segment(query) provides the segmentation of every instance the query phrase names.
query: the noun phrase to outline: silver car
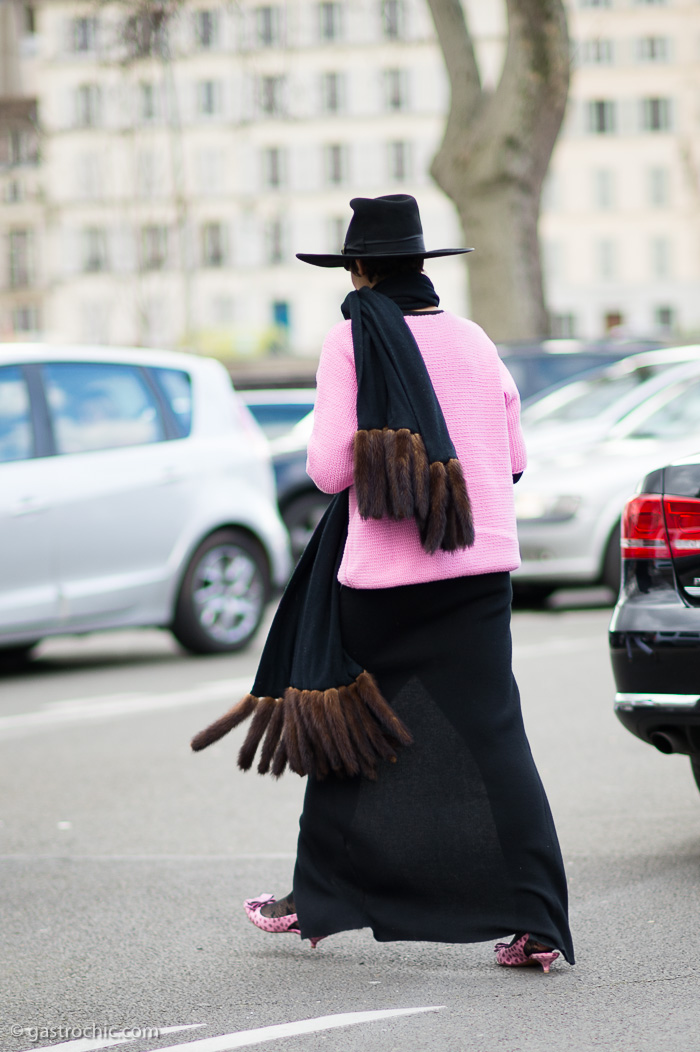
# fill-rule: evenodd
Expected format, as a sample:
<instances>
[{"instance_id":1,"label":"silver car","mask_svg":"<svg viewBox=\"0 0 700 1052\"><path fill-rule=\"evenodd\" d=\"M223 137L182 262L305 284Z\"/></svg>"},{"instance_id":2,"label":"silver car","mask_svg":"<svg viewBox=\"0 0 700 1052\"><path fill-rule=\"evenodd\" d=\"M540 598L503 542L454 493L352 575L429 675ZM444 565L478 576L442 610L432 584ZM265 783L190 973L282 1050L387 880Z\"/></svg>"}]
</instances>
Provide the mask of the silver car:
<instances>
[{"instance_id":1,"label":"silver car","mask_svg":"<svg viewBox=\"0 0 700 1052\"><path fill-rule=\"evenodd\" d=\"M182 645L197 654L241 649L257 631L271 586L284 584L290 569L289 538L279 516L267 444L258 427L233 390L226 370L217 361L178 353L130 349L0 344L0 643L5 659L26 652L45 636L138 625L169 627Z\"/></svg>"},{"instance_id":2,"label":"silver car","mask_svg":"<svg viewBox=\"0 0 700 1052\"><path fill-rule=\"evenodd\" d=\"M568 442L565 430L560 441L552 441L548 450L538 449L514 491L522 565L513 575L514 592L530 599L543 599L558 587L604 583L617 592L620 579L619 531L622 507L640 479L655 467L700 449L700 363L694 362L667 371L664 386L654 384L653 393L609 429L604 438L592 441Z\"/></svg>"}]
</instances>

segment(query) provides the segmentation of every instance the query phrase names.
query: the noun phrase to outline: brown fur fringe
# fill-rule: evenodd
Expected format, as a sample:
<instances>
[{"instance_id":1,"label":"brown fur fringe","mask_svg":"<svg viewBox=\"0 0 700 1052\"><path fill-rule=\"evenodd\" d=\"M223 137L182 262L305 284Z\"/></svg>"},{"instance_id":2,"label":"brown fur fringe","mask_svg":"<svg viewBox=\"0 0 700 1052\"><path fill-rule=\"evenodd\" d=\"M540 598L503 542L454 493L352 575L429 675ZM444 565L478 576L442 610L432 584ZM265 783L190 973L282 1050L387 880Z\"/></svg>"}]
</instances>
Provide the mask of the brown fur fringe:
<instances>
[{"instance_id":1,"label":"brown fur fringe","mask_svg":"<svg viewBox=\"0 0 700 1052\"><path fill-rule=\"evenodd\" d=\"M197 751L216 741L252 714L253 718L238 757L238 765L244 770L250 769L260 742L263 746L257 771L279 777L288 764L291 770L302 776L309 775L321 780L331 773L341 776L362 776L375 781L380 761L395 762L398 748L412 744L411 734L384 699L370 673L363 671L352 684L323 691L308 691L290 687L281 699L248 695L221 718L193 738L192 748Z\"/></svg>"},{"instance_id":2,"label":"brown fur fringe","mask_svg":"<svg viewBox=\"0 0 700 1052\"><path fill-rule=\"evenodd\" d=\"M414 517L418 525L423 547L430 555L439 550L452 551L472 546L475 540L472 511L461 464L457 458L429 463L422 436L405 429L385 429L357 430L354 441L354 476L359 512L364 519L378 519L385 516L398 521Z\"/></svg>"}]
</instances>

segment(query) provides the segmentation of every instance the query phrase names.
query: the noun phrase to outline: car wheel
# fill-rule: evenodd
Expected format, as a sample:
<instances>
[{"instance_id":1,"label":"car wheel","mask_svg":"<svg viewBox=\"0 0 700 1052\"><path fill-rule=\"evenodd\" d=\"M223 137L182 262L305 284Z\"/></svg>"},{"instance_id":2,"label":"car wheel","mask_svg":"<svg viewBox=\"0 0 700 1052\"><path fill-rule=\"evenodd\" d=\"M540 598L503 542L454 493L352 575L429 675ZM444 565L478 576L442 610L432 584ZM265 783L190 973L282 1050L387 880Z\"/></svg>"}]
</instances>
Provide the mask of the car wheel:
<instances>
[{"instance_id":1,"label":"car wheel","mask_svg":"<svg viewBox=\"0 0 700 1052\"><path fill-rule=\"evenodd\" d=\"M24 644L0 649L0 672L6 672L20 669L27 665L30 659L32 652L37 645L39 641Z\"/></svg>"},{"instance_id":2,"label":"car wheel","mask_svg":"<svg viewBox=\"0 0 700 1052\"><path fill-rule=\"evenodd\" d=\"M611 534L606 547L603 564L602 582L613 591L616 597L619 593L621 581L621 562L620 545L621 525L618 521Z\"/></svg>"},{"instance_id":3,"label":"car wheel","mask_svg":"<svg viewBox=\"0 0 700 1052\"><path fill-rule=\"evenodd\" d=\"M700 754L690 755L691 770L698 789L700 790Z\"/></svg>"},{"instance_id":4,"label":"car wheel","mask_svg":"<svg viewBox=\"0 0 700 1052\"><path fill-rule=\"evenodd\" d=\"M238 651L247 645L259 627L269 592L269 570L264 552L256 541L241 531L232 529L217 531L205 540L194 553L183 578L171 631L182 646L194 653L207 654Z\"/></svg>"},{"instance_id":5,"label":"car wheel","mask_svg":"<svg viewBox=\"0 0 700 1052\"><path fill-rule=\"evenodd\" d=\"M291 548L295 563L300 557L333 497L320 492L304 493L286 505L282 511L282 518L290 534Z\"/></svg>"}]
</instances>

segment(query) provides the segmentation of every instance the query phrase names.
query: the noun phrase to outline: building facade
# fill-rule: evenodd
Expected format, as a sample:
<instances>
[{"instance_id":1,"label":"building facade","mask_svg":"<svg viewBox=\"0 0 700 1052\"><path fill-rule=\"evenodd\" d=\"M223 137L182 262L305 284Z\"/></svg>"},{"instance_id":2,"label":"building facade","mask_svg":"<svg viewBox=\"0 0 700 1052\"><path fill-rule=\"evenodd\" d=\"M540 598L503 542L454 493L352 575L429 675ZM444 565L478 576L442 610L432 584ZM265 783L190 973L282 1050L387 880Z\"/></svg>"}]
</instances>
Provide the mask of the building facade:
<instances>
[{"instance_id":1,"label":"building facade","mask_svg":"<svg viewBox=\"0 0 700 1052\"><path fill-rule=\"evenodd\" d=\"M428 246L459 246L465 241L452 204L430 179L429 166L442 134L449 90L425 0L308 0L129 4L107 0L4 0L0 7L14 10L16 70L0 101L0 329L4 337L196 348L203 352L244 356L270 352L314 355L349 286L345 271L314 270L295 260L295 251L338 251L349 217L348 198L406 191L419 198ZM684 337L700 331L700 5L693 0L642 3L636 0L572 0L570 15L574 70L568 115L553 158L540 222L553 335L590 337L620 326L644 335L664 330ZM496 81L503 52L505 17L501 1L467 5L485 80ZM436 260L429 269L447 306L468 311L467 258Z\"/></svg>"}]
</instances>

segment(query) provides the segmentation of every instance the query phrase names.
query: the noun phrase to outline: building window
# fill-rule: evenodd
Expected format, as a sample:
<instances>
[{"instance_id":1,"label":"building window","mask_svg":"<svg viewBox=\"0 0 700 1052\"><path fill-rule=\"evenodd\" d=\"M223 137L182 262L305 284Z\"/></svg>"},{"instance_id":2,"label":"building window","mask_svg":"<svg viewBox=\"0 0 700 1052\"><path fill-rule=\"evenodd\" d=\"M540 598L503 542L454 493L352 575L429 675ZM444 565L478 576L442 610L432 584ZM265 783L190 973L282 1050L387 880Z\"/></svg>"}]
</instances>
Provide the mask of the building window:
<instances>
[{"instance_id":1,"label":"building window","mask_svg":"<svg viewBox=\"0 0 700 1052\"><path fill-rule=\"evenodd\" d=\"M640 62L664 62L668 60L670 51L668 38L655 36L642 38L637 41L637 57Z\"/></svg>"},{"instance_id":2,"label":"building window","mask_svg":"<svg viewBox=\"0 0 700 1052\"><path fill-rule=\"evenodd\" d=\"M647 176L648 184L648 196L649 204L654 207L661 207L668 206L670 202L670 181L668 169L661 167L653 167L648 170Z\"/></svg>"},{"instance_id":3,"label":"building window","mask_svg":"<svg viewBox=\"0 0 700 1052\"><path fill-rule=\"evenodd\" d=\"M90 227L83 230L83 271L93 273L105 272L108 268L106 232L102 228Z\"/></svg>"},{"instance_id":4,"label":"building window","mask_svg":"<svg viewBox=\"0 0 700 1052\"><path fill-rule=\"evenodd\" d=\"M212 116L218 114L220 110L220 97L221 99L220 84L217 82L208 80L206 81L200 81L197 86L197 96L198 112L204 116Z\"/></svg>"},{"instance_id":5,"label":"building window","mask_svg":"<svg viewBox=\"0 0 700 1052\"><path fill-rule=\"evenodd\" d=\"M282 116L285 111L284 99L285 93L285 78L281 76L261 76L258 82L258 100L260 112L268 116Z\"/></svg>"},{"instance_id":6,"label":"building window","mask_svg":"<svg viewBox=\"0 0 700 1052\"><path fill-rule=\"evenodd\" d=\"M39 313L38 308L33 305L28 306L22 306L14 308L12 315L12 320L13 330L16 334L33 333L40 331Z\"/></svg>"},{"instance_id":7,"label":"building window","mask_svg":"<svg viewBox=\"0 0 700 1052\"><path fill-rule=\"evenodd\" d=\"M141 228L141 262L143 270L161 270L167 265L168 241L168 232L167 227L160 225L148 225Z\"/></svg>"},{"instance_id":8,"label":"building window","mask_svg":"<svg viewBox=\"0 0 700 1052\"><path fill-rule=\"evenodd\" d=\"M100 87L95 84L82 84L76 90L76 122L79 127L85 128L99 126L101 113L101 94Z\"/></svg>"},{"instance_id":9,"label":"building window","mask_svg":"<svg viewBox=\"0 0 700 1052\"><path fill-rule=\"evenodd\" d=\"M225 238L223 224L219 222L211 222L203 225L201 231L202 262L204 266L213 267L222 267L225 262Z\"/></svg>"},{"instance_id":10,"label":"building window","mask_svg":"<svg viewBox=\"0 0 700 1052\"><path fill-rule=\"evenodd\" d=\"M151 56L156 56L164 58L168 56L168 13L161 4L149 4L150 10L144 4L140 12L127 18L123 26L122 37L131 58L143 58Z\"/></svg>"},{"instance_id":11,"label":"building window","mask_svg":"<svg viewBox=\"0 0 700 1052\"><path fill-rule=\"evenodd\" d=\"M671 249L669 239L663 236L651 238L650 248L652 276L656 278L666 278L670 276L671 268Z\"/></svg>"},{"instance_id":12,"label":"building window","mask_svg":"<svg viewBox=\"0 0 700 1052\"><path fill-rule=\"evenodd\" d=\"M382 0L381 5L381 20L383 36L387 39L392 40L396 40L401 39L404 35L404 10L401 0Z\"/></svg>"},{"instance_id":13,"label":"building window","mask_svg":"<svg viewBox=\"0 0 700 1052\"><path fill-rule=\"evenodd\" d=\"M344 107L344 79L341 74L334 72L326 72L321 75L321 108L324 112L331 113L339 112Z\"/></svg>"},{"instance_id":14,"label":"building window","mask_svg":"<svg viewBox=\"0 0 700 1052\"><path fill-rule=\"evenodd\" d=\"M34 257L34 243L33 232L29 230L11 230L9 234L9 273L10 287L14 289L30 286L33 282Z\"/></svg>"},{"instance_id":15,"label":"building window","mask_svg":"<svg viewBox=\"0 0 700 1052\"><path fill-rule=\"evenodd\" d=\"M10 129L5 137L0 143L4 148L0 153L0 164L4 161L11 166L17 166L38 163L38 141L35 131L30 129L16 127Z\"/></svg>"},{"instance_id":16,"label":"building window","mask_svg":"<svg viewBox=\"0 0 700 1052\"><path fill-rule=\"evenodd\" d=\"M343 247L347 223L346 218L336 217L331 217L328 222L328 236L329 252L336 254L340 253Z\"/></svg>"},{"instance_id":17,"label":"building window","mask_svg":"<svg viewBox=\"0 0 700 1052\"><path fill-rule=\"evenodd\" d=\"M406 109L408 101L407 80L407 71L396 69L384 70L384 100L386 109L393 111L398 111Z\"/></svg>"},{"instance_id":18,"label":"building window","mask_svg":"<svg viewBox=\"0 0 700 1052\"><path fill-rule=\"evenodd\" d=\"M398 182L405 182L410 176L410 144L404 141L396 141L388 143L389 163L389 174L390 178Z\"/></svg>"},{"instance_id":19,"label":"building window","mask_svg":"<svg viewBox=\"0 0 700 1052\"><path fill-rule=\"evenodd\" d=\"M270 147L263 150L262 156L263 172L263 182L268 188L277 189L282 186L285 180L285 157L281 148L277 147Z\"/></svg>"},{"instance_id":20,"label":"building window","mask_svg":"<svg viewBox=\"0 0 700 1052\"><path fill-rule=\"evenodd\" d=\"M142 82L139 86L140 114L142 121L147 123L155 120L157 116L157 95L156 86L150 82Z\"/></svg>"},{"instance_id":21,"label":"building window","mask_svg":"<svg viewBox=\"0 0 700 1052\"><path fill-rule=\"evenodd\" d=\"M270 348L272 353L278 353L283 352L288 348L291 325L290 310L290 304L286 301L274 301L271 305L272 323L276 331L274 339Z\"/></svg>"},{"instance_id":22,"label":"building window","mask_svg":"<svg viewBox=\"0 0 700 1052\"><path fill-rule=\"evenodd\" d=\"M603 280L612 279L617 276L617 246L611 239L601 239L596 246L596 269L598 278Z\"/></svg>"},{"instance_id":23,"label":"building window","mask_svg":"<svg viewBox=\"0 0 700 1052\"><path fill-rule=\"evenodd\" d=\"M200 10L195 13L195 33L198 45L202 49L208 50L216 47L219 40L219 25L218 12L211 10Z\"/></svg>"},{"instance_id":24,"label":"building window","mask_svg":"<svg viewBox=\"0 0 700 1052\"><path fill-rule=\"evenodd\" d=\"M576 319L574 313L552 313L550 316L550 337L556 339L572 339L576 338Z\"/></svg>"},{"instance_id":25,"label":"building window","mask_svg":"<svg viewBox=\"0 0 700 1052\"><path fill-rule=\"evenodd\" d=\"M278 7L268 6L262 6L255 9L255 20L257 41L261 46L268 47L274 46L280 44L280 13Z\"/></svg>"},{"instance_id":26,"label":"building window","mask_svg":"<svg viewBox=\"0 0 700 1052\"><path fill-rule=\"evenodd\" d=\"M29 3L24 3L22 7L22 30L25 35L35 35L37 30L36 27L36 11L34 5Z\"/></svg>"},{"instance_id":27,"label":"building window","mask_svg":"<svg viewBox=\"0 0 700 1052\"><path fill-rule=\"evenodd\" d=\"M607 334L622 327L624 323L624 316L622 312L618 310L612 310L605 313L604 318L604 330Z\"/></svg>"},{"instance_id":28,"label":"building window","mask_svg":"<svg viewBox=\"0 0 700 1052\"><path fill-rule=\"evenodd\" d=\"M608 65L613 64L614 58L613 40L596 38L594 39L583 41L581 45L581 61L585 64L591 64Z\"/></svg>"},{"instance_id":29,"label":"building window","mask_svg":"<svg viewBox=\"0 0 700 1052\"><path fill-rule=\"evenodd\" d=\"M669 332L675 328L675 313L672 307L668 306L658 306L654 312L654 319L656 327L662 330Z\"/></svg>"},{"instance_id":30,"label":"building window","mask_svg":"<svg viewBox=\"0 0 700 1052\"><path fill-rule=\"evenodd\" d=\"M638 6L666 6L667 0L634 0Z\"/></svg>"},{"instance_id":31,"label":"building window","mask_svg":"<svg viewBox=\"0 0 700 1052\"><path fill-rule=\"evenodd\" d=\"M268 264L275 265L283 263L285 255L284 246L284 234L283 223L280 218L276 217L267 222L265 228L265 246L266 260Z\"/></svg>"},{"instance_id":32,"label":"building window","mask_svg":"<svg viewBox=\"0 0 700 1052\"><path fill-rule=\"evenodd\" d=\"M594 172L593 178L594 200L595 206L600 209L605 210L611 209L615 207L615 186L614 173L607 169L599 169Z\"/></svg>"},{"instance_id":33,"label":"building window","mask_svg":"<svg viewBox=\"0 0 700 1052\"><path fill-rule=\"evenodd\" d=\"M331 185L340 185L346 181L348 177L347 166L347 152L345 146L338 144L326 145L325 152L325 159L326 181Z\"/></svg>"},{"instance_id":34,"label":"building window","mask_svg":"<svg viewBox=\"0 0 700 1052\"><path fill-rule=\"evenodd\" d=\"M642 128L646 131L672 131L672 104L670 99L660 98L648 98L641 101L641 109Z\"/></svg>"},{"instance_id":35,"label":"building window","mask_svg":"<svg viewBox=\"0 0 700 1052\"><path fill-rule=\"evenodd\" d=\"M608 8L612 7L612 0L580 0L580 6L583 8Z\"/></svg>"},{"instance_id":36,"label":"building window","mask_svg":"<svg viewBox=\"0 0 700 1052\"><path fill-rule=\"evenodd\" d=\"M97 46L97 39L98 25L96 17L79 17L73 19L71 23L71 51L78 53L84 53L93 52Z\"/></svg>"},{"instance_id":37,"label":"building window","mask_svg":"<svg viewBox=\"0 0 700 1052\"><path fill-rule=\"evenodd\" d=\"M615 102L608 100L592 100L588 102L588 131L594 134L611 134L615 132L616 128L616 111Z\"/></svg>"},{"instance_id":38,"label":"building window","mask_svg":"<svg viewBox=\"0 0 700 1052\"><path fill-rule=\"evenodd\" d=\"M319 4L318 12L319 18L319 35L321 40L326 41L336 41L342 39L342 8L340 3L336 2L323 2Z\"/></svg>"}]
</instances>

